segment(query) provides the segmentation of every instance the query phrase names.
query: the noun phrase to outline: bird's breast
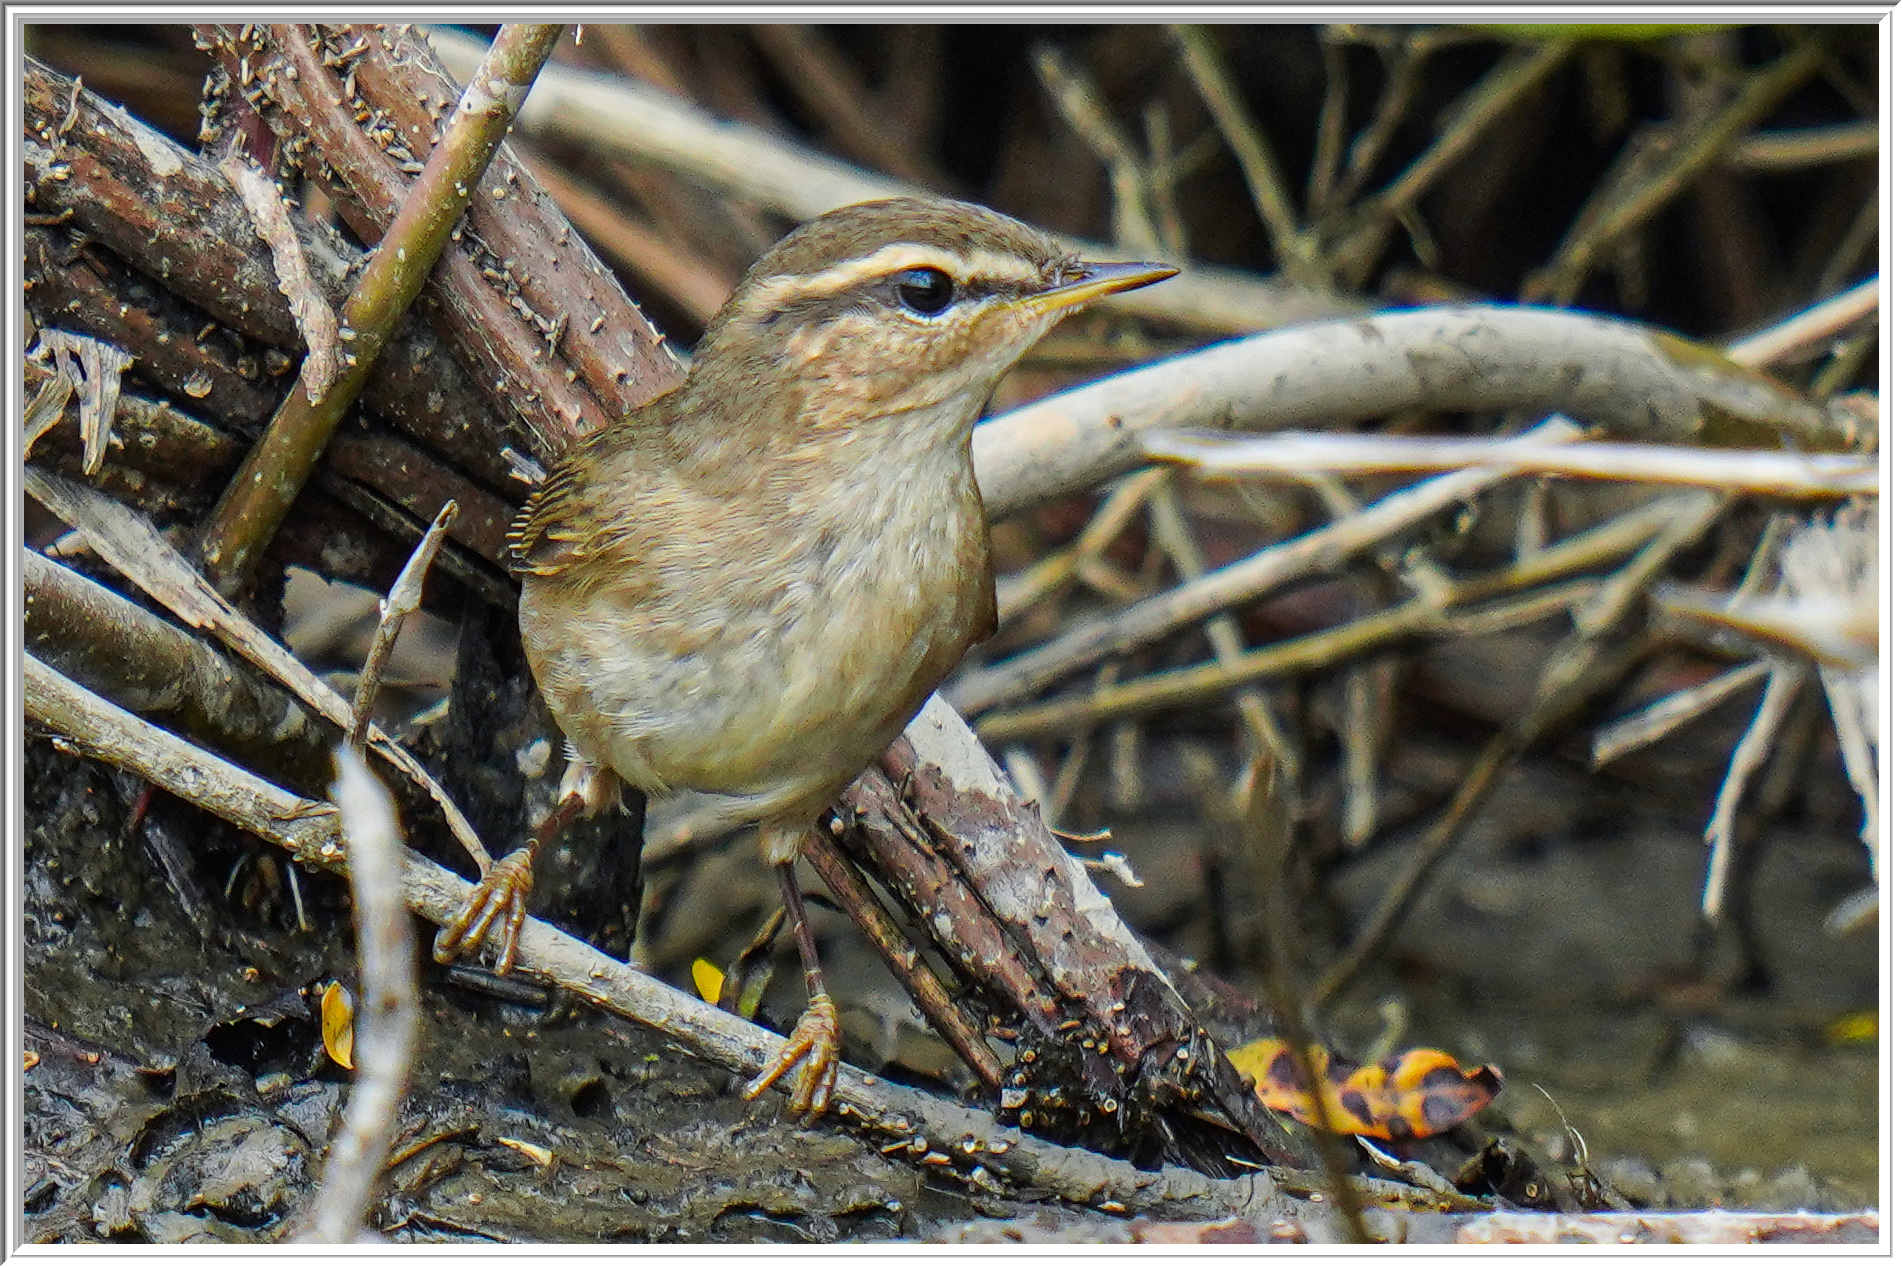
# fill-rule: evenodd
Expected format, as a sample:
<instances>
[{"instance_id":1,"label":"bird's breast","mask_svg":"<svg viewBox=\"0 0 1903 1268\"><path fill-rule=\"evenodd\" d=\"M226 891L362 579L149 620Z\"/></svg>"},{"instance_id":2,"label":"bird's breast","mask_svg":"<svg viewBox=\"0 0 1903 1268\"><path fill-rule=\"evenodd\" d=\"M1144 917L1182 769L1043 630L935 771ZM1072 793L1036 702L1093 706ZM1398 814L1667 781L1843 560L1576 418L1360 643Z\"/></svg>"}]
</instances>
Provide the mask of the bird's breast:
<instances>
[{"instance_id":1,"label":"bird's breast","mask_svg":"<svg viewBox=\"0 0 1903 1268\"><path fill-rule=\"evenodd\" d=\"M590 757L650 791L693 789L797 805L825 803L888 744L989 621L992 585L983 513L967 458L938 471L928 462L898 478L867 474L783 484L721 505L717 512L639 534L640 555L587 579L526 579L522 607L525 646L545 697L567 735Z\"/></svg>"}]
</instances>

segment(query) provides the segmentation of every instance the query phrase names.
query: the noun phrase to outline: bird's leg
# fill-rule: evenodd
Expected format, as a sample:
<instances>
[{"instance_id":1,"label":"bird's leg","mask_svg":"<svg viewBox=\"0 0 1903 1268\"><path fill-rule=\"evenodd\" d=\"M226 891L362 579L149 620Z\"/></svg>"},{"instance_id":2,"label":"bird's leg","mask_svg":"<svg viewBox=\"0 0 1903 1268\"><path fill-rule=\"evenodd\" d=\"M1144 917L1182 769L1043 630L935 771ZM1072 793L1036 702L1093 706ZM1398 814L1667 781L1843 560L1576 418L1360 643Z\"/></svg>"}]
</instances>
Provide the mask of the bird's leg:
<instances>
[{"instance_id":1,"label":"bird's leg","mask_svg":"<svg viewBox=\"0 0 1903 1268\"><path fill-rule=\"evenodd\" d=\"M501 919L501 944L494 972L505 976L513 967L519 934L526 917L526 902L532 886L534 855L578 816L597 814L617 798L616 776L570 752L555 805L534 829L524 847L514 851L488 868L457 915L439 930L433 946L433 957L441 964L478 951Z\"/></svg>"},{"instance_id":2,"label":"bird's leg","mask_svg":"<svg viewBox=\"0 0 1903 1268\"><path fill-rule=\"evenodd\" d=\"M766 859L778 872L784 903L805 971L809 1003L774 1061L746 1087L743 1097L753 1099L804 1060L804 1065L795 1081L791 1105L792 1112L810 1123L826 1110L837 1081L840 1046L840 1025L837 1010L824 988L817 949L798 886L795 868L804 832L812 830L807 826L761 825L761 843Z\"/></svg>"}]
</instances>

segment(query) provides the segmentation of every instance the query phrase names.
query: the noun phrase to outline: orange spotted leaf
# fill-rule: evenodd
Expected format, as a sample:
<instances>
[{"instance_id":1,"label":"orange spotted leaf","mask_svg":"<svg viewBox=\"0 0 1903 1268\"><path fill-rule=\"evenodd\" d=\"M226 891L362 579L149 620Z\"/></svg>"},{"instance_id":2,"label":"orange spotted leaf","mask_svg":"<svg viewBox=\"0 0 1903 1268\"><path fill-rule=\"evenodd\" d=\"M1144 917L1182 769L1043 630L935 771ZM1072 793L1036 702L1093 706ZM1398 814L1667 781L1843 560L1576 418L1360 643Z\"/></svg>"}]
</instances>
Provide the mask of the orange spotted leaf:
<instances>
[{"instance_id":1,"label":"orange spotted leaf","mask_svg":"<svg viewBox=\"0 0 1903 1268\"><path fill-rule=\"evenodd\" d=\"M1463 1071L1450 1055L1433 1049L1415 1049L1360 1068L1316 1044L1310 1051L1321 1076L1323 1106L1331 1131L1383 1140L1409 1140L1439 1135L1474 1115L1497 1095L1503 1084L1502 1073L1490 1064ZM1262 1104L1317 1126L1292 1047L1282 1039L1267 1038L1230 1051L1230 1060L1251 1081Z\"/></svg>"}]
</instances>

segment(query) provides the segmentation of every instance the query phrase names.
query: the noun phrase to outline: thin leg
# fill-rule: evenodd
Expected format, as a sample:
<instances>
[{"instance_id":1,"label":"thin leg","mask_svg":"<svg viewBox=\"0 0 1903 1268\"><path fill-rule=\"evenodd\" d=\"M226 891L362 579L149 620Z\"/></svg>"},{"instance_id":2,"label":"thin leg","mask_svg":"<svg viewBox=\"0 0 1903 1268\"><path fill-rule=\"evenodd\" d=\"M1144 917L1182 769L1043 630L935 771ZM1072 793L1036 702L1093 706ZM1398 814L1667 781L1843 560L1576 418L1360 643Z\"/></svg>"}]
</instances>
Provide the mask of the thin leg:
<instances>
[{"instance_id":1,"label":"thin leg","mask_svg":"<svg viewBox=\"0 0 1903 1268\"><path fill-rule=\"evenodd\" d=\"M527 898L532 889L534 855L546 844L556 839L569 823L581 815L596 813L614 799L614 777L585 761L571 756L556 805L534 830L524 847L499 860L485 873L456 917L438 931L431 954L442 964L478 952L500 919L500 947L495 967L496 974L505 975L513 968L520 931L525 921Z\"/></svg>"},{"instance_id":2,"label":"thin leg","mask_svg":"<svg viewBox=\"0 0 1903 1268\"><path fill-rule=\"evenodd\" d=\"M798 886L794 865L804 828L791 830L763 825L761 832L764 851L778 873L785 905L805 972L809 1004L773 1062L744 1089L743 1096L752 1100L795 1067L805 1063L794 1083L791 1110L809 1123L824 1113L836 1085L841 1041L837 1010L824 988L816 946Z\"/></svg>"}]
</instances>

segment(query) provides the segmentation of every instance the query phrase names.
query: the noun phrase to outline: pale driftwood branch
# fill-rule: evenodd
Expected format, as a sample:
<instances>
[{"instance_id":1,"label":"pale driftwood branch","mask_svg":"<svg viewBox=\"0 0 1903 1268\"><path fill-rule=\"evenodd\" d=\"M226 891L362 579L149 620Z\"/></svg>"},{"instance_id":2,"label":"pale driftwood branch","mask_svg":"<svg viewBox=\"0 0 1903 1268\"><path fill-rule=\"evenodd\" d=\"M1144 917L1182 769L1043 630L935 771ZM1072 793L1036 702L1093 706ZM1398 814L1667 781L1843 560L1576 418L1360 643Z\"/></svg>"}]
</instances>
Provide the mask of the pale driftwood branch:
<instances>
[{"instance_id":1,"label":"pale driftwood branch","mask_svg":"<svg viewBox=\"0 0 1903 1268\"><path fill-rule=\"evenodd\" d=\"M845 1066L833 1099L833 1111L922 1165L982 1191L999 1192L1012 1183L1073 1202L1130 1213L1223 1216L1249 1210L1271 1218L1311 1208L1285 1192L1319 1189L1320 1179L1274 1169L1240 1180L1219 1180L1178 1166L1150 1172L1088 1151L1054 1145L1016 1129L999 1126L988 1112L966 1108ZM25 659L26 715L83 754L126 769L292 853L299 862L341 872L346 866L334 807L298 798L149 724L85 691L29 655ZM707 1060L740 1074L752 1074L776 1055L784 1039L702 1002L531 917L522 931L516 971L572 992L588 1002L666 1034ZM448 922L466 901L474 886L412 851L406 851L405 901L412 912L439 925ZM1405 1201L1413 1191L1378 1180L1360 1180L1357 1186L1376 1201Z\"/></svg>"},{"instance_id":2,"label":"pale driftwood branch","mask_svg":"<svg viewBox=\"0 0 1903 1268\"><path fill-rule=\"evenodd\" d=\"M404 900L404 842L390 794L349 745L335 750L337 772L331 793L347 848L360 968L353 1045L355 1076L342 1121L329 1146L322 1186L310 1210L306 1232L297 1239L333 1245L364 1239L363 1221L401 1120L398 1112L409 1080L421 1021L413 928Z\"/></svg>"},{"instance_id":3,"label":"pale driftwood branch","mask_svg":"<svg viewBox=\"0 0 1903 1268\"><path fill-rule=\"evenodd\" d=\"M764 206L796 220L808 219L839 206L883 198L927 195L929 191L875 174L741 124L720 120L656 87L558 65L547 69L524 107L518 124L526 134L551 136L568 143L667 168L708 187L726 191L741 202ZM1153 287L1108 299L1104 305L1202 330L1237 333L1358 311L1360 305L1350 298L1291 286L1237 271L1200 266L1187 269L1166 288ZM451 72L460 78L470 74L484 46L479 39L439 26L430 31L430 42ZM1115 250L1101 243L1070 242L1071 247L1096 258L1115 257Z\"/></svg>"},{"instance_id":4,"label":"pale driftwood branch","mask_svg":"<svg viewBox=\"0 0 1903 1268\"><path fill-rule=\"evenodd\" d=\"M292 691L302 702L341 729L350 725L350 705L344 698L221 596L142 516L83 484L33 468L26 469L27 492L80 532L86 542L113 566L180 619L213 632L224 643ZM370 728L371 748L431 796L460 844L486 870L493 860L470 824L440 784L409 753L378 728Z\"/></svg>"},{"instance_id":5,"label":"pale driftwood branch","mask_svg":"<svg viewBox=\"0 0 1903 1268\"><path fill-rule=\"evenodd\" d=\"M1852 449L1857 434L1845 419L1711 349L1636 323L1538 307L1476 305L1421 308L1280 330L1233 341L1107 378L997 417L974 432L974 458L988 511L996 519L1053 496L1089 487L1142 461L1142 432L1162 428L1208 427L1252 431L1350 424L1406 409L1557 412L1625 438L1659 443L1699 443L1714 420L1755 426L1768 446L1787 436L1807 451Z\"/></svg>"},{"instance_id":6,"label":"pale driftwood branch","mask_svg":"<svg viewBox=\"0 0 1903 1268\"><path fill-rule=\"evenodd\" d=\"M1222 477L1263 476L1304 479L1320 472L1348 475L1483 468L1504 473L1637 482L1694 487L1789 498L1828 499L1878 493L1880 472L1876 458L1856 455L1787 453L1678 446L1583 442L1564 446L1544 445L1514 438L1353 435L1290 431L1267 437L1239 437L1221 433L1163 430L1144 437L1144 452L1149 458L1183 463L1206 475Z\"/></svg>"}]
</instances>

